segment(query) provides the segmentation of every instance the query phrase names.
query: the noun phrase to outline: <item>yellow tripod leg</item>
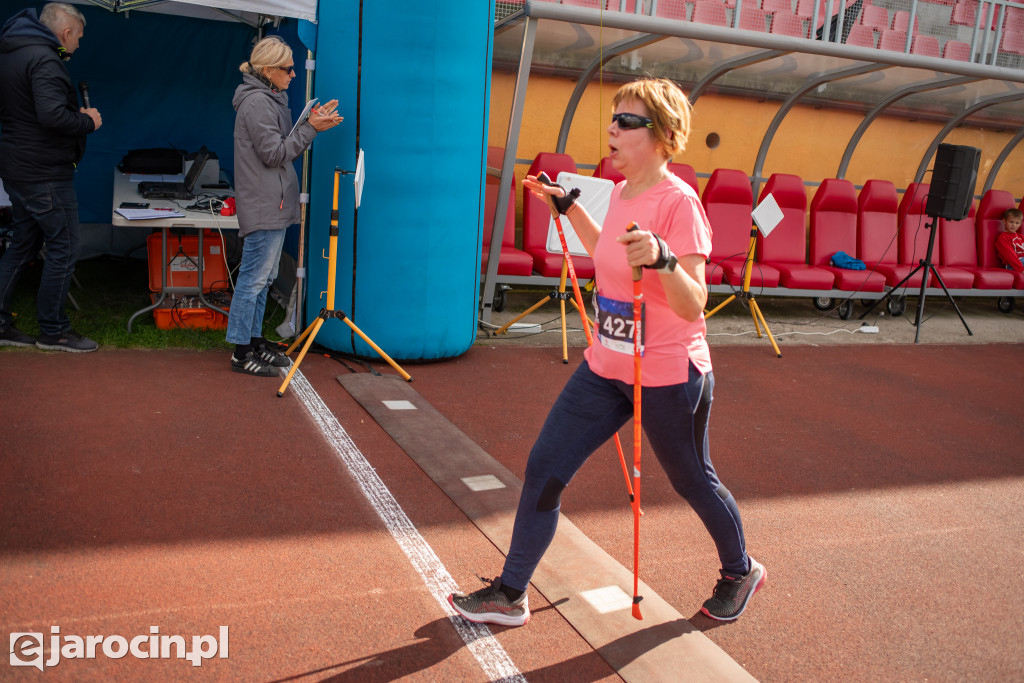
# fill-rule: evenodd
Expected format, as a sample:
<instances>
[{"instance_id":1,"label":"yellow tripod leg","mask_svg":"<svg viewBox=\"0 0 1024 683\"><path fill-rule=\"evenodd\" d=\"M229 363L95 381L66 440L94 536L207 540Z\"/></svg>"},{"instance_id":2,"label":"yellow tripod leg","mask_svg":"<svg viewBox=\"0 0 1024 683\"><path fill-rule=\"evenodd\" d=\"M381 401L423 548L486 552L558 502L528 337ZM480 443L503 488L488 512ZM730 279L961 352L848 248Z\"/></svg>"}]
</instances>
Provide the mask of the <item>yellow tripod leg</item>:
<instances>
[{"instance_id":1,"label":"yellow tripod leg","mask_svg":"<svg viewBox=\"0 0 1024 683\"><path fill-rule=\"evenodd\" d=\"M369 345L407 381L412 381L411 376L407 373L392 359L365 334L346 316L344 320L352 330L356 333Z\"/></svg>"},{"instance_id":2,"label":"yellow tripod leg","mask_svg":"<svg viewBox=\"0 0 1024 683\"><path fill-rule=\"evenodd\" d=\"M324 318L317 318L309 329L308 327L306 332L311 332L308 337L299 354L293 363L284 381L278 391L276 396L281 397L284 393L298 368L315 339L317 333L324 322Z\"/></svg>"},{"instance_id":3,"label":"yellow tripod leg","mask_svg":"<svg viewBox=\"0 0 1024 683\"><path fill-rule=\"evenodd\" d=\"M756 312L756 315L764 329L776 353L777 357L781 358L782 354L776 342L767 325L763 315L756 301L752 299L750 302L752 310Z\"/></svg>"}]
</instances>

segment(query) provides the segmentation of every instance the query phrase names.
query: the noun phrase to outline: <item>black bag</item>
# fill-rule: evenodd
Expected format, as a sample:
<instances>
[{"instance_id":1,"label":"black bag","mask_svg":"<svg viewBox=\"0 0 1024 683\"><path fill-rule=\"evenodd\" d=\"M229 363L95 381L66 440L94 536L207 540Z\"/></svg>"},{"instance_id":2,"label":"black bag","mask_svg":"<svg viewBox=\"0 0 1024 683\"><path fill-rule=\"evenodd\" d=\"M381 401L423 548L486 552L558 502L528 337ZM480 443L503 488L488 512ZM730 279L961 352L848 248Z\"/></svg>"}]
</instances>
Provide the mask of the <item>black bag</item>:
<instances>
[{"instance_id":1,"label":"black bag","mask_svg":"<svg viewBox=\"0 0 1024 683\"><path fill-rule=\"evenodd\" d=\"M131 150L124 156L119 166L120 170L125 173L152 174L179 174L183 172L184 164L184 157L181 151L170 148L156 148Z\"/></svg>"}]
</instances>

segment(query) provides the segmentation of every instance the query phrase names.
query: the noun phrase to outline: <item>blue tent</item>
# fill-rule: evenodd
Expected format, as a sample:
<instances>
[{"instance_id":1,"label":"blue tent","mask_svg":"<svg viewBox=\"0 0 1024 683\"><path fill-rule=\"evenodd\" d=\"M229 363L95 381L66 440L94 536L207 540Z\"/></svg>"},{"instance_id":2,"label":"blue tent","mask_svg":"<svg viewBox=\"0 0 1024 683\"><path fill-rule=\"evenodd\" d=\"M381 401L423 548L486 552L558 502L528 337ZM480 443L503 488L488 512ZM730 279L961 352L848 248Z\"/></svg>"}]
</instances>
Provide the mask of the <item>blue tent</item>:
<instances>
[{"instance_id":1,"label":"blue tent","mask_svg":"<svg viewBox=\"0 0 1024 683\"><path fill-rule=\"evenodd\" d=\"M460 355L474 343L477 319L493 17L493 3L377 3L358 0L300 0L227 0L142 3L119 0L95 0L80 7L88 22L81 47L68 64L73 80L88 80L92 102L103 114L104 126L92 136L76 179L83 223L109 223L113 168L129 149L171 147L193 151L204 145L218 155L221 168L230 176L233 169L233 113L230 100L257 31L280 33L293 47L299 72L288 92L296 115L305 103L304 56L312 51L312 95L323 101L337 97L345 122L315 140L307 173L310 201L305 227L294 230L293 244L302 243L304 274L304 304L298 330L312 321L326 304L328 238L335 168L354 171L359 149L365 151L366 173L360 208L355 207L352 175L343 176L339 202L339 227L335 309L342 311L389 355L398 360L438 359ZM377 355L339 319L326 321L315 341L333 350L369 357ZM0 22L24 8L24 1L0 0Z\"/></svg>"}]
</instances>

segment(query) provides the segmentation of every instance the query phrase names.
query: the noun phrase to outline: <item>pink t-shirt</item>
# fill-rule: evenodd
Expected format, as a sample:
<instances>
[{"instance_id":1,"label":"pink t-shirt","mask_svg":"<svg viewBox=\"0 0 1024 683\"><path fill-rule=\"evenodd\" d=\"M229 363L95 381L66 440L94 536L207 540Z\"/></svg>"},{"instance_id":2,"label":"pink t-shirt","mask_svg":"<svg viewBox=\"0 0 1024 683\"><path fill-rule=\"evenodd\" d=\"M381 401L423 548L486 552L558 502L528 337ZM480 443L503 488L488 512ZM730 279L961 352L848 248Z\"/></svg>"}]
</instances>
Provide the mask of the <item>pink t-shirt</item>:
<instances>
[{"instance_id":1,"label":"pink t-shirt","mask_svg":"<svg viewBox=\"0 0 1024 683\"><path fill-rule=\"evenodd\" d=\"M612 191L609 208L594 253L597 287L594 307L613 313L596 312L599 325L603 324L605 335L599 330L585 356L592 370L601 377L632 383L634 370L632 339L625 343L615 338L615 328L627 329L631 328L633 292L632 269L627 263L624 246L615 240L632 222L663 237L677 257L698 254L707 259L711 249L711 227L699 199L691 187L674 174L635 198L626 201L620 197L625 182L620 182ZM706 326L703 314L693 323L676 315L670 308L657 270L643 269L642 288L645 307L641 383L645 386L663 386L685 383L688 379L690 359L703 374L712 369L706 338ZM621 321L613 316L616 311L622 315Z\"/></svg>"}]
</instances>

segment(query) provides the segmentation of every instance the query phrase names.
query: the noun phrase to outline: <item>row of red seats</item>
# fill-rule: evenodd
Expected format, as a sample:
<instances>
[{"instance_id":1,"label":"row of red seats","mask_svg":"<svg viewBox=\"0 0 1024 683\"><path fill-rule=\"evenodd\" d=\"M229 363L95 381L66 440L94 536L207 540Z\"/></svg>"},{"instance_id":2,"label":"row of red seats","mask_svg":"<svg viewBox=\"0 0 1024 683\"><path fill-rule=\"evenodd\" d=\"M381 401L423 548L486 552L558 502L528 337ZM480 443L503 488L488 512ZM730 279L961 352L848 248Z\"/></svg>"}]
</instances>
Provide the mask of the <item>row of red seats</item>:
<instances>
[{"instance_id":1,"label":"row of red seats","mask_svg":"<svg viewBox=\"0 0 1024 683\"><path fill-rule=\"evenodd\" d=\"M929 236L925 211L929 184L911 183L900 200L894 183L884 180L869 180L858 194L851 181L826 178L810 201L808 238L807 192L801 177L774 173L763 187L758 203L771 193L783 211L784 218L767 239L758 232L756 261L750 287L816 291L881 292L902 282L926 254ZM967 219L960 221L938 220L932 263L950 290L1001 290L1024 289L1024 275L1001 268L994 247L996 235L1003 229L1003 211L1014 206L1013 196L1004 190L989 190ZM749 177L740 170L717 169L708 181L702 199L714 232L708 284L742 285L743 260L749 238L752 197ZM866 263L866 272L830 267L831 256L841 251ZM921 269L905 286L919 288L925 273ZM929 272L927 287L940 287Z\"/></svg>"},{"instance_id":2,"label":"row of red seats","mask_svg":"<svg viewBox=\"0 0 1024 683\"><path fill-rule=\"evenodd\" d=\"M826 179L813 195L808 216L807 190L802 179L792 174L772 174L758 197L758 204L771 192L785 216L767 239L759 233L751 283L752 289L782 289L794 292L883 292L901 282L924 256L929 241L925 208L929 185L913 183L900 198L893 182L870 179L859 193L848 180ZM1013 196L1004 190L989 190L965 221L939 220L932 261L949 290L999 290L1024 289L1024 275L1001 268L993 246L996 236L1002 229L1002 212L1014 206ZM712 250L705 270L708 285L741 286L752 221L753 195L749 176L740 170L715 169L703 190L702 201L713 230ZM522 250L515 247L514 183L510 200L498 270L499 275L560 277L562 255L546 251L550 214L546 205L529 194L524 197ZM527 173L534 176L543 171L553 178L563 171L577 173L575 162L568 154L542 153L536 156ZM488 255L498 179L489 175L483 247L484 271ZM868 271L855 271L830 266L831 256L841 251L865 262ZM689 164L672 164L670 169L698 191L697 175ZM574 267L579 277L587 280L595 275L591 258L574 256ZM623 178L603 158L593 174L617 182ZM489 167L500 167L503 151L498 147L489 148ZM919 288L924 272L920 270L906 286ZM928 287L939 287L929 274Z\"/></svg>"}]
</instances>

